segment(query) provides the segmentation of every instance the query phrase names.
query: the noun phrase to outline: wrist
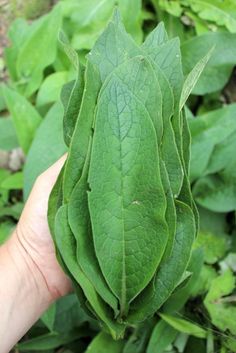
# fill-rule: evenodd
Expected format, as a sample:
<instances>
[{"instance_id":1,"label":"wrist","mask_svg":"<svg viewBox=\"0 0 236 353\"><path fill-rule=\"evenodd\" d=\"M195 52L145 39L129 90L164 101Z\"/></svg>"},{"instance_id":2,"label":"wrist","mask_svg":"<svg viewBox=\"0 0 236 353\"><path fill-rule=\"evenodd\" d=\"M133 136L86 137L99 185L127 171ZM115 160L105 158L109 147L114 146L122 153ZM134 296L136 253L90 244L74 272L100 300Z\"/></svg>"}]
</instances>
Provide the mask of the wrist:
<instances>
[{"instance_id":1,"label":"wrist","mask_svg":"<svg viewBox=\"0 0 236 353\"><path fill-rule=\"evenodd\" d=\"M5 244L0 247L0 280L1 284L0 291L1 302L5 304L0 306L0 315L1 319L0 332L0 353L7 353L12 347L24 334L48 307L52 300L42 275L21 243L16 230L9 240Z\"/></svg>"},{"instance_id":2,"label":"wrist","mask_svg":"<svg viewBox=\"0 0 236 353\"><path fill-rule=\"evenodd\" d=\"M23 241L18 228L16 229L10 238L3 247L7 255L12 267L12 273L14 270L14 276L16 283L15 287L18 287L18 291L25 300L29 300L32 301L35 297L37 301L35 308L39 307L44 310L52 303L53 299L48 289L46 280L31 255Z\"/></svg>"}]
</instances>

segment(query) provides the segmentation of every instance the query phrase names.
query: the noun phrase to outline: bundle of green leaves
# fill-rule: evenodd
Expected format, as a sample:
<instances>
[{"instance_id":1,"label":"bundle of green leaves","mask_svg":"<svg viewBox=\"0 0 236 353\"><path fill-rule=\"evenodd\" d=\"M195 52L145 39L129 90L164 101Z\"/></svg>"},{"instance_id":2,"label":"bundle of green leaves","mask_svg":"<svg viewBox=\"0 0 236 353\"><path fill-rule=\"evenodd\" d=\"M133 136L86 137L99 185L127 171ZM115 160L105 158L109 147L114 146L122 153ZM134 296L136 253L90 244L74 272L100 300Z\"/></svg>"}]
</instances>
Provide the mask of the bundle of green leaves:
<instances>
[{"instance_id":1,"label":"bundle of green leaves","mask_svg":"<svg viewBox=\"0 0 236 353\"><path fill-rule=\"evenodd\" d=\"M113 18L88 55L85 68L80 64L76 54L61 36L66 51L77 69L77 79L65 85L62 91L62 100L64 107L64 139L69 148L68 157L50 197L48 219L56 247L59 261L64 270L70 276L82 306L98 319L114 338L122 337L127 325L140 322L151 316L164 304L176 287L186 279L186 270L191 254L192 246L197 229L198 218L189 183L189 154L190 136L183 108L186 101L201 72L209 58L209 54L200 60L184 81L181 61L180 44L177 38L169 40L163 24L159 24L148 36L142 45L138 46L127 33L116 10Z\"/></svg>"}]
</instances>

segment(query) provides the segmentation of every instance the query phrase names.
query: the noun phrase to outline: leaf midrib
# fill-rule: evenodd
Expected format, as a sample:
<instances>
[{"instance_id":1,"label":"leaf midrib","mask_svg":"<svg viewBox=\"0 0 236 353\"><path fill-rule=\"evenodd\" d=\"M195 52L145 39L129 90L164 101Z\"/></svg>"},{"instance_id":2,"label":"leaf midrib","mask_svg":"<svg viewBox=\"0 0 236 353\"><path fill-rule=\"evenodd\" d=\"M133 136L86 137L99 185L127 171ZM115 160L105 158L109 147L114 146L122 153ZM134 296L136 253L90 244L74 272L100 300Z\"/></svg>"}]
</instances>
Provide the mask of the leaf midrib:
<instances>
[{"instance_id":1,"label":"leaf midrib","mask_svg":"<svg viewBox=\"0 0 236 353\"><path fill-rule=\"evenodd\" d=\"M125 236L124 215L124 201L123 197L124 193L123 173L122 152L122 143L121 134L120 119L120 115L123 111L119 112L118 110L117 95L116 96L116 107L118 119L118 123L119 129L118 127L119 139L119 145L120 165L120 171L122 176L121 181L121 203L122 211L121 209L122 215L122 274L121 291L120 312L121 317L125 314L126 304L126 289L127 291L126 284L126 263L125 258L126 260L125 241Z\"/></svg>"}]
</instances>

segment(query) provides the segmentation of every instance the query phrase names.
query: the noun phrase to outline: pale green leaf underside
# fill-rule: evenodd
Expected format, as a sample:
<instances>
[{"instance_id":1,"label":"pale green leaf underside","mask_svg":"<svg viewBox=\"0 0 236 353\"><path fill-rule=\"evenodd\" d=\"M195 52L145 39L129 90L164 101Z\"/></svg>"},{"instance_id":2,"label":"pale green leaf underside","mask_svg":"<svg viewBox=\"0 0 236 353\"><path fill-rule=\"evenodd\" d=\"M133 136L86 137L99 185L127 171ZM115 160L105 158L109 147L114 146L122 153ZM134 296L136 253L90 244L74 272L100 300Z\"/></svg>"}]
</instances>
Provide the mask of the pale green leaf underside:
<instances>
[{"instance_id":1,"label":"pale green leaf underside","mask_svg":"<svg viewBox=\"0 0 236 353\"><path fill-rule=\"evenodd\" d=\"M206 338L207 334L207 331L202 328L201 327L186 320L169 315L165 314L159 314L164 321L174 328L180 332L184 333L200 338Z\"/></svg>"},{"instance_id":2,"label":"pale green leaf underside","mask_svg":"<svg viewBox=\"0 0 236 353\"><path fill-rule=\"evenodd\" d=\"M182 110L187 100L198 80L201 74L208 62L214 50L213 46L204 57L200 59L200 60L194 67L188 75L185 80L181 94L180 101L180 105L179 109Z\"/></svg>"}]
</instances>

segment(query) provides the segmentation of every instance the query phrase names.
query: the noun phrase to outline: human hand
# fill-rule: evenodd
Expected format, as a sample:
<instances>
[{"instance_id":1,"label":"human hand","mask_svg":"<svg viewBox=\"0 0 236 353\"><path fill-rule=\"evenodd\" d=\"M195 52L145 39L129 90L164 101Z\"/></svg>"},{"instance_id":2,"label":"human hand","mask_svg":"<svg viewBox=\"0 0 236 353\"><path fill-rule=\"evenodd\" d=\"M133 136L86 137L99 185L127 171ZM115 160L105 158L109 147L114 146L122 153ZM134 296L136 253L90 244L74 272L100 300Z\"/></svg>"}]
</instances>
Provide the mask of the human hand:
<instances>
[{"instance_id":1,"label":"human hand","mask_svg":"<svg viewBox=\"0 0 236 353\"><path fill-rule=\"evenodd\" d=\"M65 161L66 156L64 156L38 177L27 201L17 226L15 234L20 247L22 246L37 268L40 272L49 292L49 300L53 301L69 292L71 288L71 284L69 280L63 272L56 259L55 253L55 249L49 229L47 218L48 201L50 193L55 183L59 173Z\"/></svg>"},{"instance_id":2,"label":"human hand","mask_svg":"<svg viewBox=\"0 0 236 353\"><path fill-rule=\"evenodd\" d=\"M54 245L50 233L47 220L47 212L49 195L60 171L64 163L66 157L64 156L52 166L37 178L14 233L6 243L0 247L0 290L0 315L1 319L0 332L0 353L7 353L11 348L27 331L48 307L56 299L70 292L71 288L71 282L62 271L56 259Z\"/></svg>"}]
</instances>

